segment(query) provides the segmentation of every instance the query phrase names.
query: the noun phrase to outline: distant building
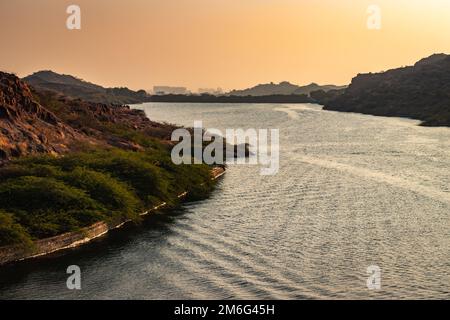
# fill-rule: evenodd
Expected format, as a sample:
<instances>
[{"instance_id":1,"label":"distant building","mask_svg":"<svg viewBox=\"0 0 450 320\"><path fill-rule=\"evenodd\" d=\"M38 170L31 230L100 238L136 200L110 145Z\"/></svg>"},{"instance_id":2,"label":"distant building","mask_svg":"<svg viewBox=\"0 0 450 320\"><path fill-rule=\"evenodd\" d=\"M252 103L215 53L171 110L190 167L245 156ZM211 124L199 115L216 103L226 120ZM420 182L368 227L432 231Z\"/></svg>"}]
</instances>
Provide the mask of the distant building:
<instances>
[{"instance_id":1,"label":"distant building","mask_svg":"<svg viewBox=\"0 0 450 320\"><path fill-rule=\"evenodd\" d=\"M185 87L181 87L161 86L154 86L153 89L153 93L156 95L178 94L188 94L190 93Z\"/></svg>"},{"instance_id":2,"label":"distant building","mask_svg":"<svg viewBox=\"0 0 450 320\"><path fill-rule=\"evenodd\" d=\"M220 88L215 89L211 88L200 88L198 91L199 94L206 94L217 95L221 95L223 94L223 90Z\"/></svg>"}]
</instances>

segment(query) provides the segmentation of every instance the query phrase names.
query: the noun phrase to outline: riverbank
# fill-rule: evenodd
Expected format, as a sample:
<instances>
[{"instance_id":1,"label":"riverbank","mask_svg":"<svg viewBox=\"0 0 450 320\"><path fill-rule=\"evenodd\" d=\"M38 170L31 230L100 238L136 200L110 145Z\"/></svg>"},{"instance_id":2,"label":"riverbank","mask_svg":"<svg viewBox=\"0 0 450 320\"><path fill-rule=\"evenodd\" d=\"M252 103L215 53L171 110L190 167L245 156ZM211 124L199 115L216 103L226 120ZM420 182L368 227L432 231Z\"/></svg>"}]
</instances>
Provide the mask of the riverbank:
<instances>
[{"instance_id":1,"label":"riverbank","mask_svg":"<svg viewBox=\"0 0 450 320\"><path fill-rule=\"evenodd\" d=\"M30 87L14 75L0 72L0 247L17 246L6 251L4 260L8 261L51 251L85 241L85 232L91 238L99 235L111 227L116 227L129 220L140 222L140 213L164 203L168 206L179 205L181 195L186 193L189 200L206 199L213 186L210 180L211 168L205 164L197 165L175 165L171 158L171 151L174 144L170 136L177 127L167 124L158 123L147 118L143 111L133 110L129 107L78 100ZM109 227L90 228L100 222L105 222Z\"/></svg>"},{"instance_id":2,"label":"riverbank","mask_svg":"<svg viewBox=\"0 0 450 320\"><path fill-rule=\"evenodd\" d=\"M16 245L0 247L0 266L6 264L30 259L73 248L79 247L105 235L112 230L120 228L133 221L128 219L114 224L109 224L105 221L101 221L93 224L78 231L70 232L55 236L34 241L32 248L25 248L22 246ZM211 171L211 180L217 180L225 174L225 169L222 167L214 167ZM168 206L168 202L163 202L158 205L145 212L141 213L140 216L143 217L155 212ZM183 199L187 197L189 192L185 191L177 196L178 199Z\"/></svg>"}]
</instances>

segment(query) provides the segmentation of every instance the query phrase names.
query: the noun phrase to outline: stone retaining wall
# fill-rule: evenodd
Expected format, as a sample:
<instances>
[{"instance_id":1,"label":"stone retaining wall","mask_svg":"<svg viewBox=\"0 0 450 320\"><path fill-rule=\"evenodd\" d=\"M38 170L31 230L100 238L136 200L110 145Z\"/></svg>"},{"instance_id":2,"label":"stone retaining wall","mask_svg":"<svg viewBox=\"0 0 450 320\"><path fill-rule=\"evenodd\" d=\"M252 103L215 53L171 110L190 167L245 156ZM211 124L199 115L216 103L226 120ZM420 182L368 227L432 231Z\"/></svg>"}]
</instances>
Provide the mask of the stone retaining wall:
<instances>
[{"instance_id":1,"label":"stone retaining wall","mask_svg":"<svg viewBox=\"0 0 450 320\"><path fill-rule=\"evenodd\" d=\"M66 233L53 237L35 241L34 244L34 248L30 249L24 249L19 246L9 246L0 248L0 265L6 263L48 254L53 252L77 246L90 241L105 234L109 231L109 226L104 222L98 222L88 227L84 228L79 231Z\"/></svg>"},{"instance_id":2,"label":"stone retaining wall","mask_svg":"<svg viewBox=\"0 0 450 320\"><path fill-rule=\"evenodd\" d=\"M115 226L110 226L104 222L99 222L75 232L71 232L59 235L54 237L38 240L34 242L34 248L25 250L19 246L12 246L0 247L0 265L12 262L23 260L48 254L58 251L79 246L103 235L113 229L118 228L128 222L128 220ZM220 167L212 169L212 178L213 180L217 179L225 173L225 169ZM162 208L167 204L164 203L141 215L145 215ZM187 193L185 192L178 196L180 198L186 197Z\"/></svg>"}]
</instances>

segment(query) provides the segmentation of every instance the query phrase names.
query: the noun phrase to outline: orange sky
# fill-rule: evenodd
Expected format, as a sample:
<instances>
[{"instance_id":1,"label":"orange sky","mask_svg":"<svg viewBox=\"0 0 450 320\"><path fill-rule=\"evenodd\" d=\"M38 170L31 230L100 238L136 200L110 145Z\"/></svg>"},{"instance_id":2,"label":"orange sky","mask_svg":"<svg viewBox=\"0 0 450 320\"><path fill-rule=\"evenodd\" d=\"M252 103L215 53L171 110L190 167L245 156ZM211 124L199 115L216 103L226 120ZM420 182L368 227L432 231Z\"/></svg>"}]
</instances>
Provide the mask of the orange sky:
<instances>
[{"instance_id":1,"label":"orange sky","mask_svg":"<svg viewBox=\"0 0 450 320\"><path fill-rule=\"evenodd\" d=\"M439 52L450 53L450 0L143 0L0 0L0 69L24 76L38 70L51 69L57 72L71 74L105 86L128 86L134 89L150 89L155 85L178 85L196 89L200 87L244 88L258 83L288 81L299 84L314 82L323 83L346 84L359 72L379 71L398 66L412 64L420 58ZM82 30L70 31L66 29L66 7L71 4L80 5L82 12ZM382 29L378 31L366 29L367 9L370 4L378 4L382 9Z\"/></svg>"}]
</instances>

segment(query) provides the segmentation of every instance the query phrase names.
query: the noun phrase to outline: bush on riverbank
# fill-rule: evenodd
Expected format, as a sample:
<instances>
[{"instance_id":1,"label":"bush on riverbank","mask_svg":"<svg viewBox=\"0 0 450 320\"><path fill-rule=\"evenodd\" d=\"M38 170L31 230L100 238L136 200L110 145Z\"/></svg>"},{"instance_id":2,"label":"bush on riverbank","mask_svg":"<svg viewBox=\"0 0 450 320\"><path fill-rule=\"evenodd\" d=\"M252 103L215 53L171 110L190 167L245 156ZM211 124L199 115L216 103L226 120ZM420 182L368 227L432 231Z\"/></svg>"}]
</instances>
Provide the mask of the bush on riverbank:
<instances>
[{"instance_id":1,"label":"bush on riverbank","mask_svg":"<svg viewBox=\"0 0 450 320\"><path fill-rule=\"evenodd\" d=\"M18 243L29 245L32 240L53 236L66 232L75 231L99 221L106 221L111 224L127 220L139 221L139 214L163 202L173 205L178 203L178 194L188 191L191 198L195 199L206 196L212 185L209 166L203 165L176 166L172 163L168 148L164 146L141 152L135 152L116 149L99 149L71 154L62 157L42 156L22 158L13 161L0 169L0 246Z\"/></svg>"},{"instance_id":2,"label":"bush on riverbank","mask_svg":"<svg viewBox=\"0 0 450 320\"><path fill-rule=\"evenodd\" d=\"M172 163L170 156L172 142L170 138L175 126L152 121L141 111L126 106L97 103L66 97L57 92L33 89L14 75L0 72L0 148L0 246L14 244L29 244L34 240L53 236L70 231L75 231L99 221L104 221L113 226L127 220L139 221L139 214L164 202L173 206L179 202L178 195L186 191L194 198L206 196L211 187L210 168L205 165L192 166L188 165L177 166Z\"/></svg>"},{"instance_id":3,"label":"bush on riverbank","mask_svg":"<svg viewBox=\"0 0 450 320\"><path fill-rule=\"evenodd\" d=\"M9 213L3 212L5 211L0 211L0 244L4 245L21 244L27 247L31 247L32 243L29 235L27 231L19 224L15 220L13 215Z\"/></svg>"}]
</instances>

